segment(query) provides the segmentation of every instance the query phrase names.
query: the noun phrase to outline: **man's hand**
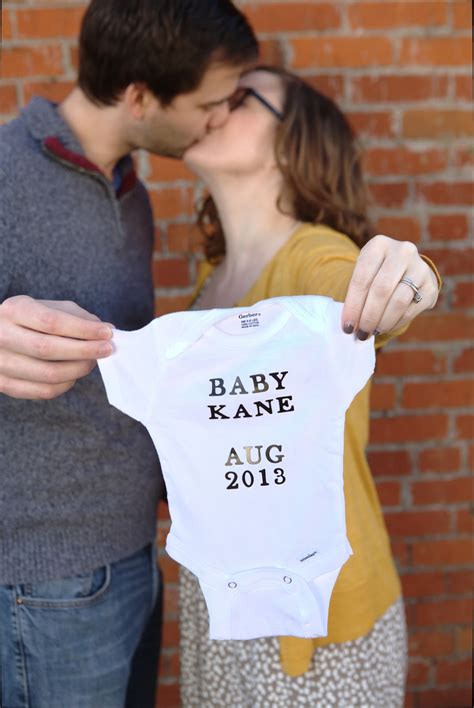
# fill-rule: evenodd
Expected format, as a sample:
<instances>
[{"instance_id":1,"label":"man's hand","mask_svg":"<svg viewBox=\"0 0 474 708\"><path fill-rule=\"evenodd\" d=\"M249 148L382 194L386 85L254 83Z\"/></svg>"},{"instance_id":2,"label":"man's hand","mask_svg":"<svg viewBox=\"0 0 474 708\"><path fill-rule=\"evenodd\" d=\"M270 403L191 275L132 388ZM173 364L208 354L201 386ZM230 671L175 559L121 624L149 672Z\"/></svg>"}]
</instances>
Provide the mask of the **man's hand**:
<instances>
[{"instance_id":1,"label":"man's hand","mask_svg":"<svg viewBox=\"0 0 474 708\"><path fill-rule=\"evenodd\" d=\"M359 339L365 339L372 334L388 332L399 327L413 319L425 310L433 308L438 299L438 286L435 274L419 255L416 246L410 242L401 242L382 235L376 235L361 250L349 286L342 313L342 325L345 332L350 333L355 330ZM418 290L421 297L419 302L414 301L416 290L406 282L401 282L402 278L407 278Z\"/></svg>"},{"instance_id":2,"label":"man's hand","mask_svg":"<svg viewBox=\"0 0 474 708\"><path fill-rule=\"evenodd\" d=\"M108 356L113 350L111 343L112 326L103 323L96 317L72 302L36 300L28 296L20 295L5 300L0 306L0 393L16 398L45 400L54 398L68 391L78 379L90 373L96 364L96 360Z\"/></svg>"}]
</instances>

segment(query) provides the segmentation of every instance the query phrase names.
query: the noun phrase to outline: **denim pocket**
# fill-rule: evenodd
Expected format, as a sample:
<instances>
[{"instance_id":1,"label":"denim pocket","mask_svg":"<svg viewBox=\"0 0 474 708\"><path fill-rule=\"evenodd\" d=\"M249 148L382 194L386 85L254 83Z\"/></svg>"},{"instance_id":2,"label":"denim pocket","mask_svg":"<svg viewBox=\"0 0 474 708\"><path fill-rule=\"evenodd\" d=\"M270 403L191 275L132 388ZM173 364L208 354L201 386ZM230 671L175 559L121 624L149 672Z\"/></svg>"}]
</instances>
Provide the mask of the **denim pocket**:
<instances>
[{"instance_id":1,"label":"denim pocket","mask_svg":"<svg viewBox=\"0 0 474 708\"><path fill-rule=\"evenodd\" d=\"M88 573L61 579L20 585L17 597L17 602L22 605L41 608L53 608L60 609L86 606L97 601L102 598L110 586L111 578L111 569L109 564Z\"/></svg>"}]
</instances>

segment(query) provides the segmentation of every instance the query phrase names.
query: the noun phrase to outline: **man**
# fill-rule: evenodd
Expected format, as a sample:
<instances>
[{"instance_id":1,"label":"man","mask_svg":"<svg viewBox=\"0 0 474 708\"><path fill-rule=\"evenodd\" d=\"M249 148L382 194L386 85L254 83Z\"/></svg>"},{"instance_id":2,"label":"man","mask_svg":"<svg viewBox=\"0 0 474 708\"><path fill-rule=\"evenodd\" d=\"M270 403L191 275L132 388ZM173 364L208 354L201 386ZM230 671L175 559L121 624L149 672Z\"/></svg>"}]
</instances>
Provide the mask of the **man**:
<instances>
[{"instance_id":1,"label":"man","mask_svg":"<svg viewBox=\"0 0 474 708\"><path fill-rule=\"evenodd\" d=\"M180 157L184 149L227 119L228 103L241 74L257 57L257 41L243 15L227 0L91 0L81 28L78 85L59 107L36 97L15 120L0 130L0 705L21 708L108 708L153 706L158 642L159 586L153 549L156 507L164 488L154 448L145 428L108 405L95 360L111 353L111 325L134 331L154 317L151 266L153 223L147 193L135 174L129 152L140 147L157 154Z\"/></svg>"}]
</instances>

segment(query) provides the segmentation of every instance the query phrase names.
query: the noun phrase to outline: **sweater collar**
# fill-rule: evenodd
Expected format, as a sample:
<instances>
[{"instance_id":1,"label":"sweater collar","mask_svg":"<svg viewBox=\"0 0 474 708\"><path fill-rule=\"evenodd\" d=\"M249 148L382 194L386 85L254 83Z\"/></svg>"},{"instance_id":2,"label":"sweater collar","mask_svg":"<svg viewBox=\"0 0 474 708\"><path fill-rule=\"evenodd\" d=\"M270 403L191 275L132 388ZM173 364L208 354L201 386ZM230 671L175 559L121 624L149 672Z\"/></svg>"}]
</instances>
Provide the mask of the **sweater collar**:
<instances>
[{"instance_id":1,"label":"sweater collar","mask_svg":"<svg viewBox=\"0 0 474 708\"><path fill-rule=\"evenodd\" d=\"M43 149L51 156L72 168L94 175L102 177L109 182L98 166L93 163L85 156L83 148L66 122L59 113L57 104L40 97L34 97L21 113L31 135L42 143ZM115 168L119 173L121 178L121 185L117 196L122 196L133 189L137 181L137 177L132 159L129 154L120 159Z\"/></svg>"}]
</instances>

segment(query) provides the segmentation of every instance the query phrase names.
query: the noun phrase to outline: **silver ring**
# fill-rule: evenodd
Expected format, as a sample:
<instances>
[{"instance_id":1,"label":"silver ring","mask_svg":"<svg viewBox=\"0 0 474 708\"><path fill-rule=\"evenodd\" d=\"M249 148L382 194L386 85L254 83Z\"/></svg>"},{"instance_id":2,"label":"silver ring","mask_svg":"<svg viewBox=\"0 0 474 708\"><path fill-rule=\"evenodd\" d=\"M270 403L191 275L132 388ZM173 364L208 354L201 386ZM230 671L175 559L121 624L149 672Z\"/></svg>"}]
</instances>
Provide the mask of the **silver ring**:
<instances>
[{"instance_id":1,"label":"silver ring","mask_svg":"<svg viewBox=\"0 0 474 708\"><path fill-rule=\"evenodd\" d=\"M410 287L413 291L414 292L413 301L417 303L418 303L422 300L422 296L418 287L410 278L406 277L405 277L400 280L400 283L404 283Z\"/></svg>"}]
</instances>

